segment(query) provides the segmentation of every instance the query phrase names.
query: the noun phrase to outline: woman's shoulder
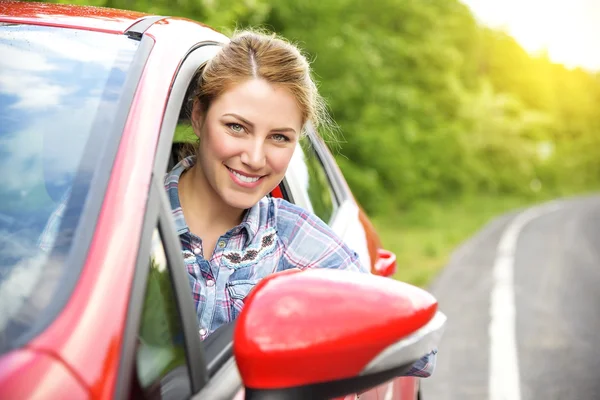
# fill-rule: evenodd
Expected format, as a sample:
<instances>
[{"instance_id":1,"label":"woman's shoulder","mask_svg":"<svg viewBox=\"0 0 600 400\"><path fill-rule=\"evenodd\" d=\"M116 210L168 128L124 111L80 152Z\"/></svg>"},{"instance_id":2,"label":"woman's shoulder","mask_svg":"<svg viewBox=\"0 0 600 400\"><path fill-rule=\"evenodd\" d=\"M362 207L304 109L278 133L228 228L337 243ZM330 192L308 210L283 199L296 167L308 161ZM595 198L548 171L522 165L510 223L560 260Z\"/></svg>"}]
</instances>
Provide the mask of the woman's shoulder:
<instances>
[{"instance_id":1,"label":"woman's shoulder","mask_svg":"<svg viewBox=\"0 0 600 400\"><path fill-rule=\"evenodd\" d=\"M270 212L272 212L278 224L284 224L289 222L306 221L318 219L313 213L299 206L284 199L280 198L269 197L266 198L269 203Z\"/></svg>"},{"instance_id":2,"label":"woman's shoulder","mask_svg":"<svg viewBox=\"0 0 600 400\"><path fill-rule=\"evenodd\" d=\"M272 205L276 217L277 235L284 244L288 262L294 267L306 268L313 267L351 269L366 272L366 270L361 264L357 254L349 248L341 238L325 223L315 214L299 206L278 198L268 200Z\"/></svg>"},{"instance_id":3,"label":"woman's shoulder","mask_svg":"<svg viewBox=\"0 0 600 400\"><path fill-rule=\"evenodd\" d=\"M269 215L276 227L279 237L284 236L289 238L296 235L300 230L306 234L310 234L310 232L316 230L322 233L328 234L330 230L328 226L313 213L303 208L284 199L269 197L262 200L268 202Z\"/></svg>"}]
</instances>

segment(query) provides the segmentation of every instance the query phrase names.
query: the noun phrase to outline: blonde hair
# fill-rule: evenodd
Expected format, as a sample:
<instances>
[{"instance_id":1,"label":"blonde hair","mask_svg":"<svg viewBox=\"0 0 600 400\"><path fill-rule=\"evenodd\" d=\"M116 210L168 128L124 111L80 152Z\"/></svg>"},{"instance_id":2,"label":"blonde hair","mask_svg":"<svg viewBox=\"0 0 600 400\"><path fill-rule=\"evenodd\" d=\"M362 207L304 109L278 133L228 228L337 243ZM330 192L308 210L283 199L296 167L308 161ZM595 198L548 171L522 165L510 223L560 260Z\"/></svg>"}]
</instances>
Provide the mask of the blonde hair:
<instances>
[{"instance_id":1,"label":"blonde hair","mask_svg":"<svg viewBox=\"0 0 600 400\"><path fill-rule=\"evenodd\" d=\"M202 108L205 112L214 100L234 85L242 83L251 79L263 79L267 82L282 87L287 88L296 100L301 111L303 127L308 123L312 124L315 129L321 128L332 130L334 125L328 113L324 100L320 95L311 75L310 65L307 59L296 46L272 34L246 30L235 33L219 53L209 61L200 73L196 88L195 97L199 99Z\"/></svg>"}]
</instances>

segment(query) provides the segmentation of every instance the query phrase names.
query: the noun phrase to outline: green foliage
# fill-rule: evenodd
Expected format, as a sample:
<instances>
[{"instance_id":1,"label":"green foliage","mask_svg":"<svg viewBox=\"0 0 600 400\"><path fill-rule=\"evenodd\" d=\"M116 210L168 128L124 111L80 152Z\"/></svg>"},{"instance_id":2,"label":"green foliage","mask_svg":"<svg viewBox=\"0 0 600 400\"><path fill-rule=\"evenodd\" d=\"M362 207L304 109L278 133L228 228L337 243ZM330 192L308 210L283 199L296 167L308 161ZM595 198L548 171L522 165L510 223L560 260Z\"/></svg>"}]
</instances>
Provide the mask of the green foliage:
<instances>
[{"instance_id":1,"label":"green foliage","mask_svg":"<svg viewBox=\"0 0 600 400\"><path fill-rule=\"evenodd\" d=\"M357 198L372 215L415 208L421 202L449 201L466 195L505 195L529 198L544 194L557 194L597 187L600 177L600 117L596 111L600 103L600 78L597 74L552 63L546 55L530 55L511 37L503 32L479 26L468 9L457 0L307 0L303 1L269 0L67 0L73 2L138 10L166 15L183 16L203 22L227 33L248 26L259 26L276 31L303 48L311 62L322 93L328 100L332 114L343 132L343 140L330 146Z\"/></svg>"}]
</instances>

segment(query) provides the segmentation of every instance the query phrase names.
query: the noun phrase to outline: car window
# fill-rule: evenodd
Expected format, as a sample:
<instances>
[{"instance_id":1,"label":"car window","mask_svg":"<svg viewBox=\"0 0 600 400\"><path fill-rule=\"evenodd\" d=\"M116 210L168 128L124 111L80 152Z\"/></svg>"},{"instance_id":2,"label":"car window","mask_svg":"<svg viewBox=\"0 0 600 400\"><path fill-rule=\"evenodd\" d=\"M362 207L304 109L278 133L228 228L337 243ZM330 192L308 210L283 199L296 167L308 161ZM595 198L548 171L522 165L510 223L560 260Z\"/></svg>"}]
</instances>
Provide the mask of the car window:
<instances>
[{"instance_id":1,"label":"car window","mask_svg":"<svg viewBox=\"0 0 600 400\"><path fill-rule=\"evenodd\" d=\"M44 316L60 291L59 277L65 276L67 265L65 260L70 251L90 187L90 183L103 159L111 124L114 120L126 78L139 43L121 35L71 29L15 24L0 24L0 172L0 290L0 352L10 348L13 342ZM104 134L91 134L101 126Z\"/></svg>"},{"instance_id":2,"label":"car window","mask_svg":"<svg viewBox=\"0 0 600 400\"><path fill-rule=\"evenodd\" d=\"M303 159L307 170L306 189L314 213L325 222L329 223L338 205L331 185L325 169L320 158L308 136L304 136L300 141L300 145L304 156Z\"/></svg>"},{"instance_id":3,"label":"car window","mask_svg":"<svg viewBox=\"0 0 600 400\"><path fill-rule=\"evenodd\" d=\"M142 393L144 398L162 398L169 389L169 398L186 398L191 392L187 367L183 328L174 292L172 279L167 264L167 259L159 231L155 228L152 238L152 248L148 265L149 271L144 298L142 316L137 340L136 355L136 376L139 389ZM173 390L182 391L181 396L173 396Z\"/></svg>"}]
</instances>

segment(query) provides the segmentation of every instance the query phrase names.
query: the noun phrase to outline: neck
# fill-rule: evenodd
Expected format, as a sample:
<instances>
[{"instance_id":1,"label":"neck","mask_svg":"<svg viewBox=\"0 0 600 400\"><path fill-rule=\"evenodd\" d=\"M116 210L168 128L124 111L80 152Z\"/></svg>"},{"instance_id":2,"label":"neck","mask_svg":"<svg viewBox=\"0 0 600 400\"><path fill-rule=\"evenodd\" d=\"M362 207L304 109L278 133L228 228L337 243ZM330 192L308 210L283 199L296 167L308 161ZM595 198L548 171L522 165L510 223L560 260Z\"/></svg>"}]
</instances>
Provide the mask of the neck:
<instances>
[{"instance_id":1,"label":"neck","mask_svg":"<svg viewBox=\"0 0 600 400\"><path fill-rule=\"evenodd\" d=\"M199 166L195 164L180 177L179 186L179 191L180 201L186 221L191 231L201 237L205 233L212 232L217 229L223 233L241 223L245 210L238 209L230 206L225 203L208 182L203 172Z\"/></svg>"}]
</instances>

